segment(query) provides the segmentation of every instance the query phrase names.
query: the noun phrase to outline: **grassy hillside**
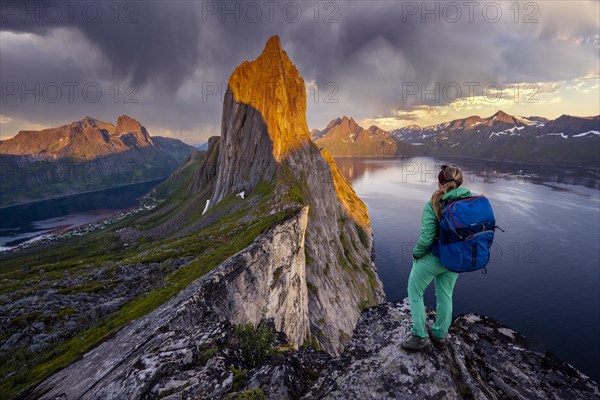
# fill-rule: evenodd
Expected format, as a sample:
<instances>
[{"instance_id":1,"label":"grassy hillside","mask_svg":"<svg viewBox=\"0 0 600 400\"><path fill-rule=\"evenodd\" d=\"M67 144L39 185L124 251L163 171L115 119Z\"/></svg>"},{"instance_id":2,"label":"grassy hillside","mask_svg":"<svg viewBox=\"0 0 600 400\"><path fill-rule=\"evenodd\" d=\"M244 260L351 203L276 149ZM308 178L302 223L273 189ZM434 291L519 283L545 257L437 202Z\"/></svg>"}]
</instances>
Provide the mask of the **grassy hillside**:
<instances>
[{"instance_id":1,"label":"grassy hillside","mask_svg":"<svg viewBox=\"0 0 600 400\"><path fill-rule=\"evenodd\" d=\"M4 317L0 337L4 340L41 322L45 325L45 333L56 336L50 346L33 352L29 346L17 346L0 356L0 398L10 398L67 365L88 350L97 345L127 323L151 312L195 280L210 271L232 255L246 247L261 233L287 218L294 210L290 208L270 215L265 212L273 187L268 183L263 183L244 199L231 195L201 216L206 198L206 190L188 193L195 173L207 159L206 152L192 155L181 169L155 189L153 193L160 205L148 213L130 217L104 230L58 242L42 249L33 247L17 254L5 257L0 265L0 309ZM111 312L96 318L90 317L90 309L99 303L122 297L130 295L124 304ZM47 302L47 307L35 307L36 298ZM146 275L153 277L147 284L142 281ZM173 221L185 221L176 227ZM129 285L130 280L135 280L136 285ZM19 302L28 306L19 308Z\"/></svg>"}]
</instances>

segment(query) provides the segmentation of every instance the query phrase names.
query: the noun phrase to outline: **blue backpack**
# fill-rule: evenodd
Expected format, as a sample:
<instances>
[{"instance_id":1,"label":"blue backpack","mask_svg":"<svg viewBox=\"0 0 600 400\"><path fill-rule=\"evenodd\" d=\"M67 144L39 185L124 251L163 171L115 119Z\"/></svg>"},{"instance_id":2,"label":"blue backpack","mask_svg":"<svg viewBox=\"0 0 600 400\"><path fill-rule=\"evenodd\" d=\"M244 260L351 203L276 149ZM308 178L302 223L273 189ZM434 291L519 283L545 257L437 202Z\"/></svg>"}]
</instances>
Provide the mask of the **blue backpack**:
<instances>
[{"instance_id":1,"label":"blue backpack","mask_svg":"<svg viewBox=\"0 0 600 400\"><path fill-rule=\"evenodd\" d=\"M430 247L430 251L439 258L441 264L451 271L460 272L469 272L484 269L484 273L490 257L490 251L494 238L495 228L502 229L496 226L493 210L487 198L483 195L444 201L444 207L438 227L437 238Z\"/></svg>"}]
</instances>

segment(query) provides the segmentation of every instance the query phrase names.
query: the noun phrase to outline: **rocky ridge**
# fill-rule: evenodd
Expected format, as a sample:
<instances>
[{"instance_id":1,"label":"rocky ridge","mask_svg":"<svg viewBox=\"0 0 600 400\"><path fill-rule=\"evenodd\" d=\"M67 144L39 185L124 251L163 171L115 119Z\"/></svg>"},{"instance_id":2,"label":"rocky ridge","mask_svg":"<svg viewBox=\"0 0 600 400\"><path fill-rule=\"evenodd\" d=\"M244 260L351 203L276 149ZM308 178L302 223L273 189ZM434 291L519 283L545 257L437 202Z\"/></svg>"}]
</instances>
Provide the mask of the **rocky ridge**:
<instances>
[{"instance_id":1,"label":"rocky ridge","mask_svg":"<svg viewBox=\"0 0 600 400\"><path fill-rule=\"evenodd\" d=\"M331 158L324 154L311 142L306 121L306 93L303 79L281 46L280 39L276 36L269 39L262 54L254 61L245 61L231 74L224 100L222 132L215 164L209 163L199 174L210 178L213 173L206 173L207 168L216 168L213 179L201 180L208 185L214 185L207 207L215 207L227 195L237 193L250 193L262 181L274 182L275 209L291 202L310 206L306 244L307 261L306 274L309 289L309 315L311 335L329 352L337 355L349 339L353 328L362 308L382 301L384 297L381 283L376 273L372 255L372 232L366 207L340 173Z\"/></svg>"},{"instance_id":2,"label":"rocky ridge","mask_svg":"<svg viewBox=\"0 0 600 400\"><path fill-rule=\"evenodd\" d=\"M522 117L510 115L500 110L490 117L472 116L430 126L412 125L387 132L375 126L365 130L356 124L352 118L345 117L332 120L324 130L312 129L311 136L316 144L327 149L335 157L376 157L425 155L438 156L474 157L495 161L566 165L597 166L600 160L597 149L600 138L600 116L582 117L564 115L552 121L542 117Z\"/></svg>"},{"instance_id":3,"label":"rocky ridge","mask_svg":"<svg viewBox=\"0 0 600 400\"><path fill-rule=\"evenodd\" d=\"M131 150L133 148L141 148L155 145L146 129L136 120L126 115L120 115L117 120L116 126L111 123L98 120L88 116L83 119L63 126L36 131L21 131L13 137L0 143L0 153L2 154L30 156L39 159L55 160L67 157L71 157L82 160L90 159Z\"/></svg>"},{"instance_id":4,"label":"rocky ridge","mask_svg":"<svg viewBox=\"0 0 600 400\"><path fill-rule=\"evenodd\" d=\"M39 131L20 131L15 137L0 142L0 162L3 166L0 181L3 187L0 193L0 206L5 206L107 188L165 177L175 170L195 148L176 139L157 136L151 137L146 128L134 119L126 115L118 117L116 125L86 116L82 119L60 127L46 129Z\"/></svg>"},{"instance_id":5,"label":"rocky ridge","mask_svg":"<svg viewBox=\"0 0 600 400\"><path fill-rule=\"evenodd\" d=\"M42 384L28 398L53 399L107 399L158 398L171 400L184 399L242 399L252 394L258 398L281 399L461 399L491 400L510 399L568 399L591 400L600 398L600 386L595 382L552 354L529 351L523 336L491 318L474 314L462 315L455 319L450 329L448 349L422 354L407 353L400 348L400 342L410 334L410 310L407 301L381 304L364 310L357 324L353 337L338 358L308 347L287 351L288 339L284 333L278 333L273 345L280 349L277 355L258 365L248 367L241 350L236 344L236 333L231 324L207 307L207 290L222 286L233 275L236 283L242 281L238 273L248 265L241 266L248 257L237 255L213 273L197 282L154 313L125 329L109 342L90 353L83 359ZM256 240L255 244L273 240L271 232ZM260 321L259 326L276 327L272 319ZM428 326L433 323L436 314L428 309ZM278 244L286 246L285 239Z\"/></svg>"},{"instance_id":6,"label":"rocky ridge","mask_svg":"<svg viewBox=\"0 0 600 400\"><path fill-rule=\"evenodd\" d=\"M386 156L411 155L410 145L396 139L389 133L375 126L365 129L358 125L354 119L343 116L343 117L332 120L323 131L313 131L312 136L315 144L326 149L332 156L337 157L366 156Z\"/></svg>"},{"instance_id":7,"label":"rocky ridge","mask_svg":"<svg viewBox=\"0 0 600 400\"><path fill-rule=\"evenodd\" d=\"M308 324L304 261L304 237L309 209L303 208L288 219L257 238L249 247L229 258L216 269L196 281L156 310L119 331L116 336L91 351L82 359L55 374L23 397L34 399L76 398L81 399L127 399L142 398L156 388L167 387L169 391L181 391L202 398L214 398L232 387L224 383L232 372L227 370L220 374L208 364L208 369L197 368L201 351L219 343L225 337L224 330L233 324L250 322L256 324L265 319L271 319L275 329L285 334L289 345L296 346L307 336ZM206 386L203 377L216 382Z\"/></svg>"},{"instance_id":8,"label":"rocky ridge","mask_svg":"<svg viewBox=\"0 0 600 400\"><path fill-rule=\"evenodd\" d=\"M395 130L390 133L396 138L412 144L417 148L420 155L426 155L476 157L491 160L547 164L597 166L600 161L597 149L600 138L600 116L590 117L577 117L564 115L554 120L538 117L522 117L510 115L501 110L493 115L485 118L473 116L427 127L411 126Z\"/></svg>"},{"instance_id":9,"label":"rocky ridge","mask_svg":"<svg viewBox=\"0 0 600 400\"><path fill-rule=\"evenodd\" d=\"M450 329L448 349L443 351L435 349L430 354L410 354L400 348L400 342L410 334L410 310L407 300L403 302L387 303L367 309L361 316L351 341L339 358L331 360L322 371L318 380L303 399L352 399L356 398L383 399L538 399L600 399L600 388L598 384L552 354L535 352L528 350L523 336L491 318L473 314L456 317ZM428 326L434 322L435 312L428 311Z\"/></svg>"}]
</instances>

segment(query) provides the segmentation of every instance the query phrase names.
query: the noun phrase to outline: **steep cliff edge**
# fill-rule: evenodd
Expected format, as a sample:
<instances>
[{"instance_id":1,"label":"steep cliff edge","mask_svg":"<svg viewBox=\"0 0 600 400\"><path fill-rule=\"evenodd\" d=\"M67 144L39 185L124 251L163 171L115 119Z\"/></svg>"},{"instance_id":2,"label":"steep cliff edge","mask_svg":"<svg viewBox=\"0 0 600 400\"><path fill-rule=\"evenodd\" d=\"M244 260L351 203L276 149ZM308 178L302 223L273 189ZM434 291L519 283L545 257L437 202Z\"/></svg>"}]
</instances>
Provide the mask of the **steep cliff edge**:
<instances>
[{"instance_id":1,"label":"steep cliff edge","mask_svg":"<svg viewBox=\"0 0 600 400\"><path fill-rule=\"evenodd\" d=\"M171 390L187 388L195 390L196 398L213 398L207 386L194 387L199 377L184 373L197 367L201 352L219 342L232 325L250 322L256 325L264 319L271 319L275 329L286 334L289 345L296 346L306 338L308 325L304 261L304 238L308 209L302 208L294 213L286 220L261 235L248 247L228 259L214 270L190 285L180 293L151 313L127 326L110 339L86 354L84 358L53 375L24 397L32 399L142 399L156 385L169 380Z\"/></svg>"},{"instance_id":2,"label":"steep cliff edge","mask_svg":"<svg viewBox=\"0 0 600 400\"><path fill-rule=\"evenodd\" d=\"M407 300L403 302L386 303L368 309L361 316L352 339L340 357L330 361L321 372L320 377L303 399L459 399L493 400L504 399L578 399L582 400L600 399L600 386L595 382L552 354L529 351L523 336L491 318L472 314L456 317L449 332L449 348L443 351L435 349L430 354L412 354L400 349L400 342L410 335L410 312ZM428 325L432 325L435 314L428 310Z\"/></svg>"},{"instance_id":3,"label":"steep cliff edge","mask_svg":"<svg viewBox=\"0 0 600 400\"><path fill-rule=\"evenodd\" d=\"M246 61L236 68L229 80L224 102L221 140L219 146L214 185L208 207L214 207L227 195L241 192L250 193L261 182L267 181L274 185L272 208L277 209L291 203L310 206L306 237L306 274L309 291L309 315L311 336L325 349L332 354L339 354L351 336L353 328L362 308L383 301L384 295L372 258L373 240L366 207L339 171L331 157L323 153L311 142L306 119L306 91L303 79L281 46L279 38L275 36L269 39L262 54L254 61Z\"/></svg>"}]
</instances>

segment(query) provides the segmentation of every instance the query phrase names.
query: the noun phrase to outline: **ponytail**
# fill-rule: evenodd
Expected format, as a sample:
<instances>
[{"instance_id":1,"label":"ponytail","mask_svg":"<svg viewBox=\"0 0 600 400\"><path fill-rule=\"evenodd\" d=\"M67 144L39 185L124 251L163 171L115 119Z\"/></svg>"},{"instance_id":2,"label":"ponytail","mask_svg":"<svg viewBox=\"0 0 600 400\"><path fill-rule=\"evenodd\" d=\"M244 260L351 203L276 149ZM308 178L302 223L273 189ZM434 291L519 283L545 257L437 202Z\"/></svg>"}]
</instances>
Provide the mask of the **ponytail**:
<instances>
[{"instance_id":1,"label":"ponytail","mask_svg":"<svg viewBox=\"0 0 600 400\"><path fill-rule=\"evenodd\" d=\"M439 176L439 180L442 186L431 195L431 203L437 220L439 221L443 210L442 197L450 191L459 187L463 181L462 171L456 165L448 165L450 166L443 165Z\"/></svg>"}]
</instances>

